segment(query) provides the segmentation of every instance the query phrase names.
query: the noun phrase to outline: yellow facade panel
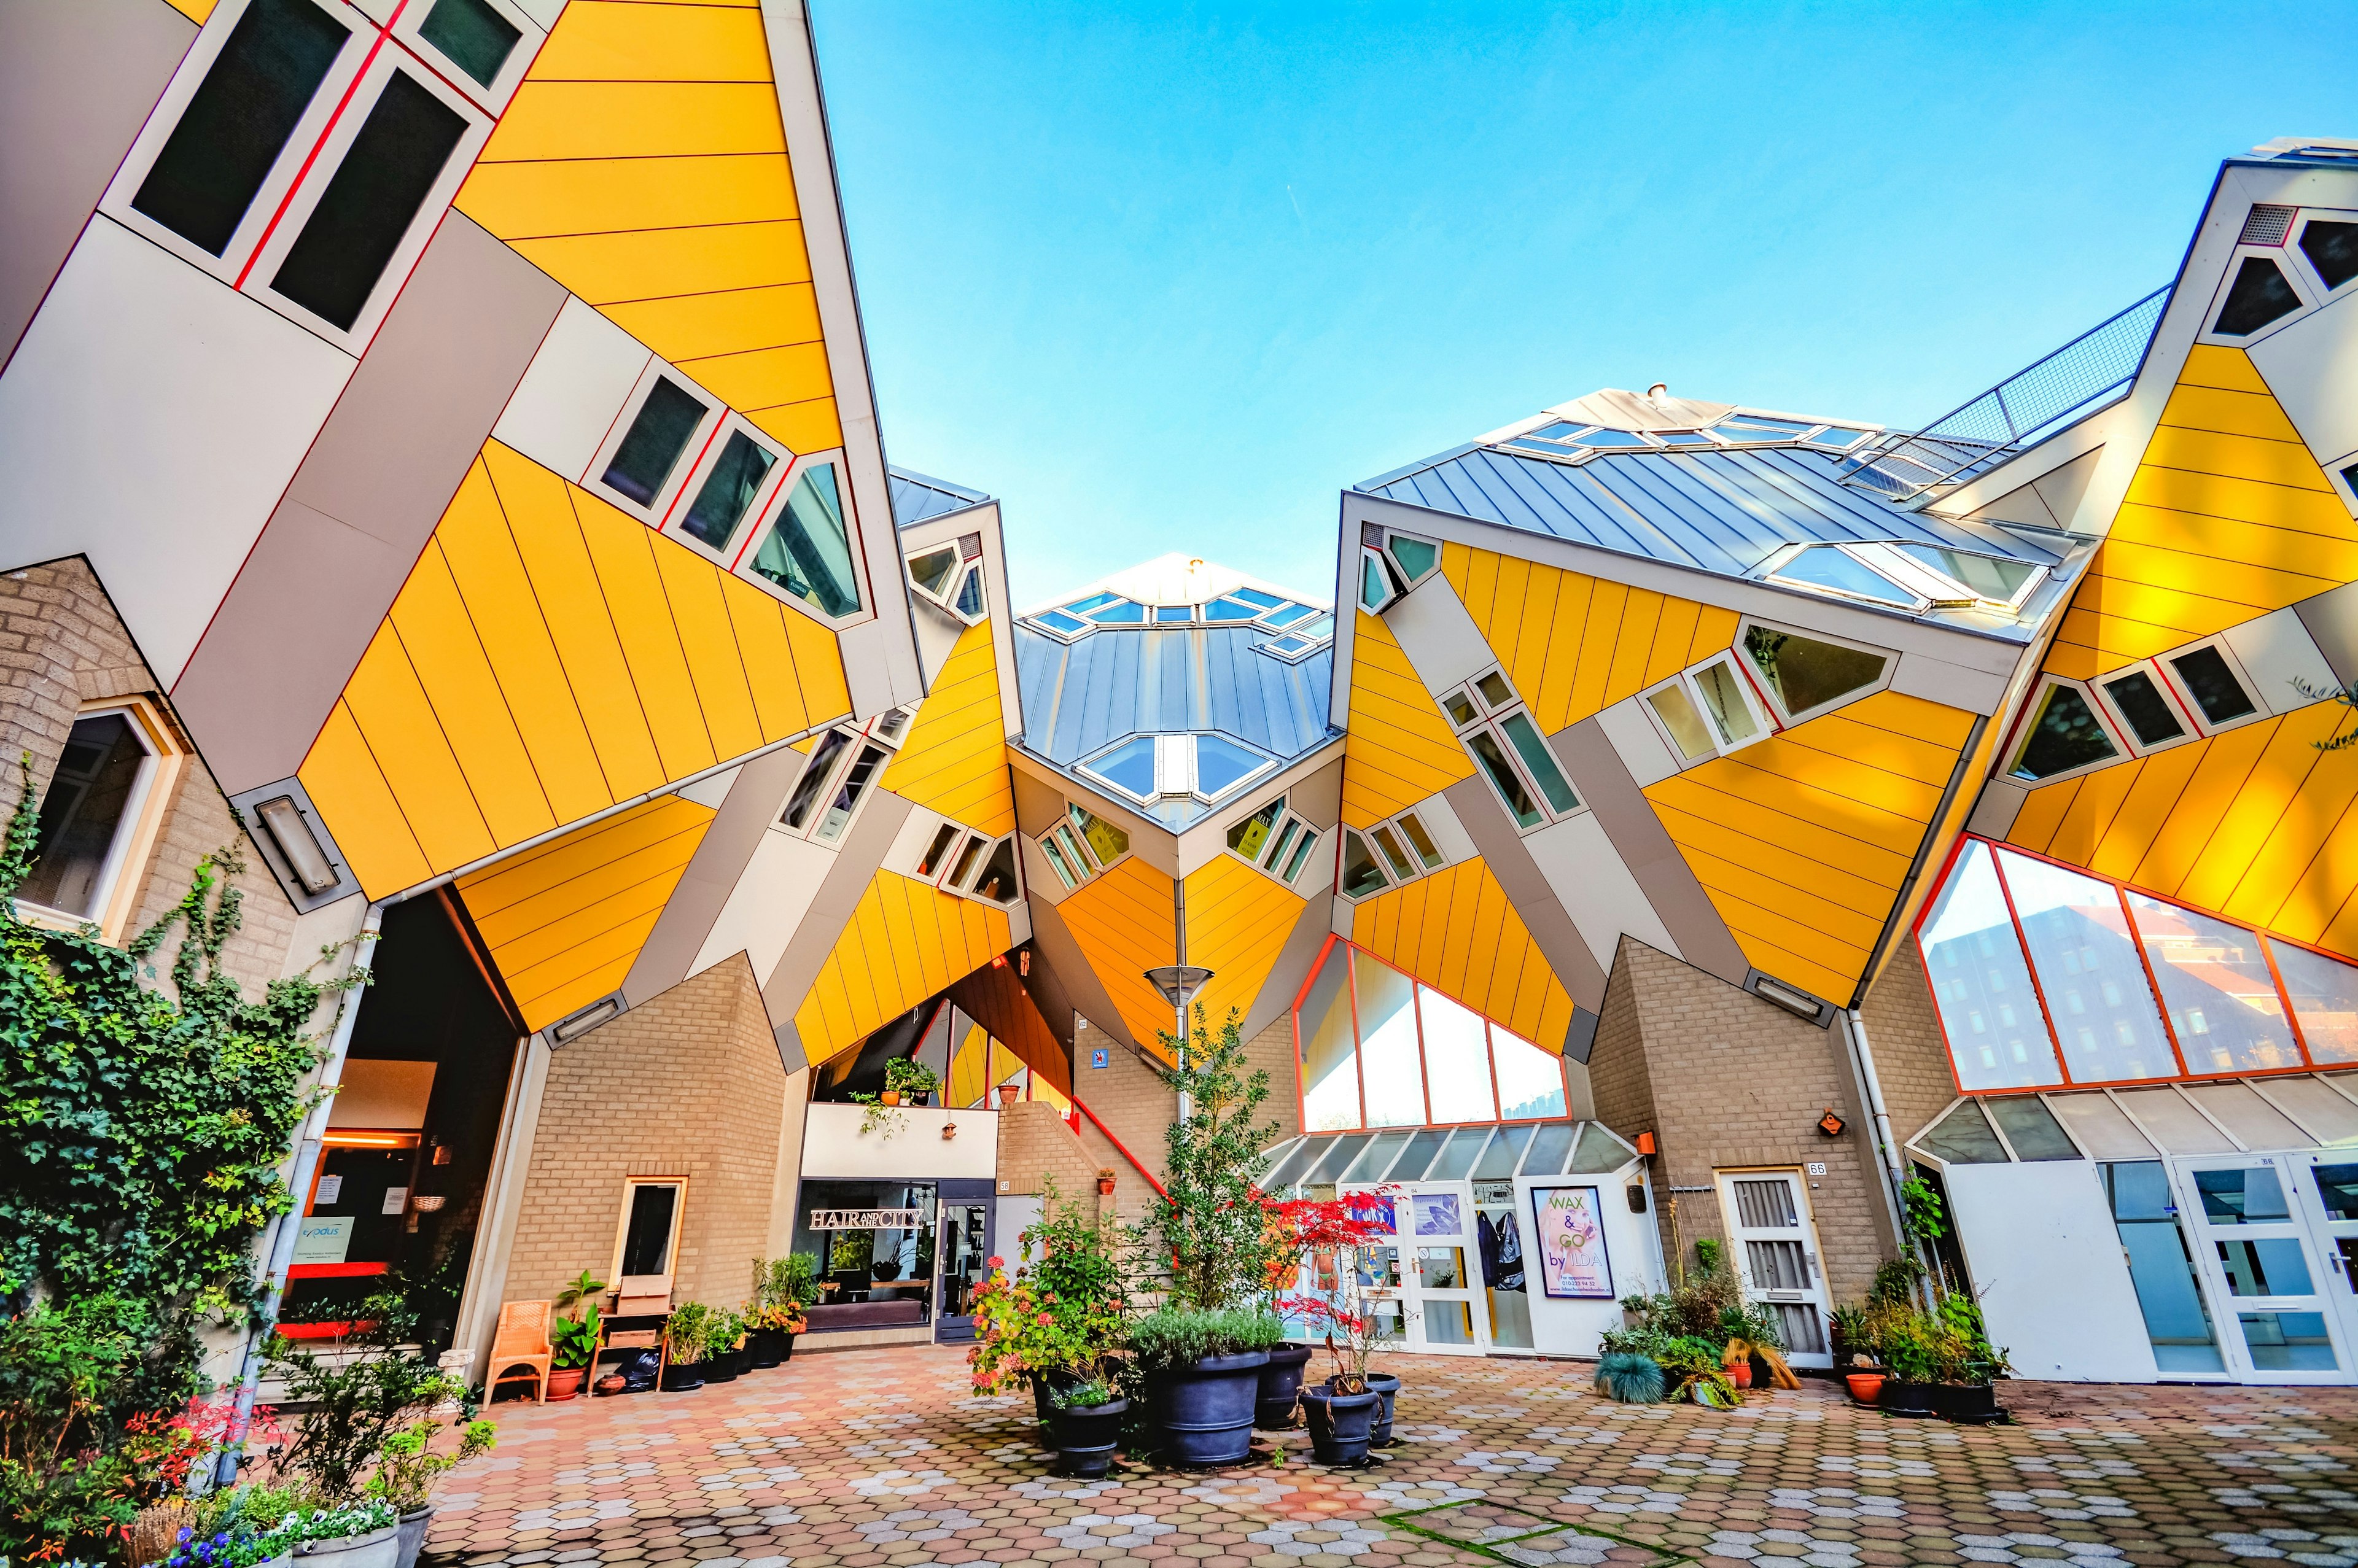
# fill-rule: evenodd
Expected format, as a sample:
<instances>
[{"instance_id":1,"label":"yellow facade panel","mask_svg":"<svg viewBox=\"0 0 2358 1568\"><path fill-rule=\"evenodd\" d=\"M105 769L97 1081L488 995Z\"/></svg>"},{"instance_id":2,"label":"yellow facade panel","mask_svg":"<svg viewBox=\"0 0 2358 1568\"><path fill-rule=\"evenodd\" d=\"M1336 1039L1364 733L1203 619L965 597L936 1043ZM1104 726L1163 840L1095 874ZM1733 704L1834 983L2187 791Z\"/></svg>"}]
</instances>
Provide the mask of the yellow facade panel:
<instances>
[{"instance_id":1,"label":"yellow facade panel","mask_svg":"<svg viewBox=\"0 0 2358 1568\"><path fill-rule=\"evenodd\" d=\"M698 294L609 305L603 313L644 342L664 344L665 355L681 363L725 353L816 341L822 337L814 286L806 282L710 295Z\"/></svg>"},{"instance_id":2,"label":"yellow facade panel","mask_svg":"<svg viewBox=\"0 0 2358 1568\"><path fill-rule=\"evenodd\" d=\"M2175 894L2265 752L2273 726L2248 726L2190 743L2182 749L2198 754L2191 775L2132 879L2139 885L2163 893Z\"/></svg>"},{"instance_id":3,"label":"yellow facade panel","mask_svg":"<svg viewBox=\"0 0 2358 1568\"><path fill-rule=\"evenodd\" d=\"M389 621L381 626L343 690L345 702L435 871L448 871L490 854L498 847L445 736L434 708Z\"/></svg>"},{"instance_id":4,"label":"yellow facade panel","mask_svg":"<svg viewBox=\"0 0 2358 1568\"><path fill-rule=\"evenodd\" d=\"M816 725L850 714L851 705L839 643L835 633L810 617L779 605L779 613L793 655L798 691L809 712L811 724Z\"/></svg>"},{"instance_id":5,"label":"yellow facade panel","mask_svg":"<svg viewBox=\"0 0 2358 1568\"><path fill-rule=\"evenodd\" d=\"M1799 957L1824 972L1841 977L1839 985L1813 991L1837 1001L1846 1001L1857 983L1882 923L1845 919L1840 930L1829 929L1809 918L1813 906L1800 902L1795 890L1760 879L1746 878L1741 867L1724 862L1698 865L1696 872L1707 893L1749 956L1749 943L1756 939ZM1798 978L1769 968L1784 979ZM1753 960L1758 968L1768 969L1768 965Z\"/></svg>"},{"instance_id":6,"label":"yellow facade panel","mask_svg":"<svg viewBox=\"0 0 2358 1568\"><path fill-rule=\"evenodd\" d=\"M722 759L756 750L765 742L727 600L736 593L761 593L718 571L701 557L683 548L661 548L666 541L652 538L654 558L712 749Z\"/></svg>"},{"instance_id":7,"label":"yellow facade panel","mask_svg":"<svg viewBox=\"0 0 2358 1568\"><path fill-rule=\"evenodd\" d=\"M438 546L430 540L388 612L391 622L496 844L517 843L559 826L527 752L508 702L498 685Z\"/></svg>"},{"instance_id":8,"label":"yellow facade panel","mask_svg":"<svg viewBox=\"0 0 2358 1568\"><path fill-rule=\"evenodd\" d=\"M883 787L917 804L994 835L1014 829L1013 805L1004 744L1005 730L992 626L988 621L962 632L913 720L903 747L884 773Z\"/></svg>"},{"instance_id":9,"label":"yellow facade panel","mask_svg":"<svg viewBox=\"0 0 2358 1568\"><path fill-rule=\"evenodd\" d=\"M1810 893L1860 916L1880 920L1887 912L1895 883L1859 874L1846 865L1832 863L1728 823L1714 816L1697 815L1686 806L1709 797L1699 792L1694 795L1667 794L1651 801L1659 820L1691 861L1703 856L1748 865L1758 873L1790 887L1808 890ZM1888 871L1887 860L1877 869Z\"/></svg>"},{"instance_id":10,"label":"yellow facade panel","mask_svg":"<svg viewBox=\"0 0 2358 1568\"><path fill-rule=\"evenodd\" d=\"M2180 386L2199 386L2253 393L2267 393L2269 389L2244 351L2223 346L2199 345L2190 348L2180 374Z\"/></svg>"},{"instance_id":11,"label":"yellow facade panel","mask_svg":"<svg viewBox=\"0 0 2358 1568\"><path fill-rule=\"evenodd\" d=\"M502 939L529 929L546 918L531 912L586 903L581 894L564 892L568 884L608 863L628 860L681 834L706 826L714 813L708 808L677 796L665 796L612 815L460 879L467 903L488 939Z\"/></svg>"},{"instance_id":12,"label":"yellow facade panel","mask_svg":"<svg viewBox=\"0 0 2358 1568\"><path fill-rule=\"evenodd\" d=\"M2171 511L2183 511L2264 526L2342 538L2352 537L2354 529L2348 512L2331 494L2248 479L2236 474L2203 473L2140 465L2124 498L2127 503Z\"/></svg>"},{"instance_id":13,"label":"yellow facade panel","mask_svg":"<svg viewBox=\"0 0 2358 1568\"><path fill-rule=\"evenodd\" d=\"M779 222L599 233L512 242L515 250L593 305L808 282L810 275L798 220ZM661 343L649 343L660 354L670 357Z\"/></svg>"},{"instance_id":14,"label":"yellow facade panel","mask_svg":"<svg viewBox=\"0 0 2358 1568\"><path fill-rule=\"evenodd\" d=\"M2246 619L2339 586L2339 581L2311 570L2259 565L2244 558L2224 559L2116 535L2103 546L2104 558L2099 568L2106 580L2133 594L2141 589L2159 595L2155 619L2177 619L2182 625L2209 602L2223 601ZM2167 611L2180 602L2190 607L2186 615L2169 617ZM2145 607L2134 602L2125 608L2132 613Z\"/></svg>"},{"instance_id":15,"label":"yellow facade panel","mask_svg":"<svg viewBox=\"0 0 2358 1568\"><path fill-rule=\"evenodd\" d=\"M654 740L566 481L493 441L484 448L483 461L533 588L535 605L545 620L566 684L594 746L611 798L627 799L667 782ZM521 600L509 607L520 614Z\"/></svg>"},{"instance_id":16,"label":"yellow facade panel","mask_svg":"<svg viewBox=\"0 0 2358 1568\"><path fill-rule=\"evenodd\" d=\"M1345 769L1345 820L1362 827L1469 776L1473 765L1390 630L1380 619L1361 612L1357 616Z\"/></svg>"},{"instance_id":17,"label":"yellow facade panel","mask_svg":"<svg viewBox=\"0 0 2358 1568\"><path fill-rule=\"evenodd\" d=\"M1230 856L1219 855L1187 876L1185 894L1189 962L1213 969L1216 977L1203 994L1209 1026L1217 1031L1232 1007L1241 1013L1251 1011L1307 900Z\"/></svg>"},{"instance_id":18,"label":"yellow facade panel","mask_svg":"<svg viewBox=\"0 0 2358 1568\"><path fill-rule=\"evenodd\" d=\"M2142 772L2142 763L2133 761L2123 765L2099 770L2083 777L2071 805L2050 838L2046 853L2083 865L2093 859Z\"/></svg>"},{"instance_id":19,"label":"yellow facade panel","mask_svg":"<svg viewBox=\"0 0 2358 1568\"><path fill-rule=\"evenodd\" d=\"M2336 583L2358 579L2358 541L2343 535L2274 526L2255 526L2242 520L2137 503L2124 503L2115 515L2112 537L2162 546L2203 558L2234 560L2257 567L2320 577Z\"/></svg>"},{"instance_id":20,"label":"yellow facade panel","mask_svg":"<svg viewBox=\"0 0 2358 1568\"><path fill-rule=\"evenodd\" d=\"M784 346L769 347L681 362L680 368L716 395L741 410L754 410L803 402L830 395L832 387L825 343L814 341Z\"/></svg>"},{"instance_id":21,"label":"yellow facade panel","mask_svg":"<svg viewBox=\"0 0 2358 1568\"><path fill-rule=\"evenodd\" d=\"M527 76L483 150L480 163L783 153L784 143L775 92L766 83L580 82L539 80Z\"/></svg>"},{"instance_id":22,"label":"yellow facade panel","mask_svg":"<svg viewBox=\"0 0 2358 1568\"><path fill-rule=\"evenodd\" d=\"M728 156L587 158L556 161L481 163L470 173L458 200L461 211L511 242L592 233L792 220L799 216L788 161L783 152Z\"/></svg>"},{"instance_id":23,"label":"yellow facade panel","mask_svg":"<svg viewBox=\"0 0 2358 1568\"><path fill-rule=\"evenodd\" d=\"M1573 1011L1571 1000L1485 862L1477 857L1359 903L1352 910L1352 941L1444 993L1559 1054ZM1498 935L1487 951L1477 949L1473 937L1490 907L1498 909ZM1453 954L1466 955L1455 990L1444 984ZM1552 1017L1563 1021L1552 1034L1542 1032L1542 1024Z\"/></svg>"},{"instance_id":24,"label":"yellow facade panel","mask_svg":"<svg viewBox=\"0 0 2358 1568\"><path fill-rule=\"evenodd\" d=\"M2202 753L2191 747L2181 747L2154 754L2117 771L2136 770L2089 863L2090 869L2117 880L2133 881L2187 788L2201 762Z\"/></svg>"},{"instance_id":25,"label":"yellow facade panel","mask_svg":"<svg viewBox=\"0 0 2358 1568\"><path fill-rule=\"evenodd\" d=\"M2248 727L2271 731L2257 761L2176 890L2188 902L2207 909L2223 910L2281 819L2320 757L2290 717Z\"/></svg>"},{"instance_id":26,"label":"yellow facade panel","mask_svg":"<svg viewBox=\"0 0 2358 1568\"><path fill-rule=\"evenodd\" d=\"M298 770L298 775L362 888L373 898L423 881L435 874L384 775L377 764L346 704L339 700Z\"/></svg>"},{"instance_id":27,"label":"yellow facade panel","mask_svg":"<svg viewBox=\"0 0 2358 1568\"><path fill-rule=\"evenodd\" d=\"M2143 462L2159 468L2232 475L2255 481L2331 492L2318 464L2286 420L2284 436L2261 436L2176 427L2166 423L2157 429L2147 449Z\"/></svg>"},{"instance_id":28,"label":"yellow facade panel","mask_svg":"<svg viewBox=\"0 0 2358 1568\"><path fill-rule=\"evenodd\" d=\"M512 992L529 1027L544 1027L619 989L659 917L659 911L650 911L629 922L600 933L597 937L525 977L529 993Z\"/></svg>"},{"instance_id":29,"label":"yellow facade panel","mask_svg":"<svg viewBox=\"0 0 2358 1568\"><path fill-rule=\"evenodd\" d=\"M1709 765L1647 785L1644 793L1659 811L1669 808L1738 834L1805 862L1833 868L1893 891L1899 886L1915 850L1912 842L1904 850L1865 840L1781 804L1759 800L1725 787L1729 782L1741 785L1746 780L1710 776Z\"/></svg>"},{"instance_id":30,"label":"yellow facade panel","mask_svg":"<svg viewBox=\"0 0 2358 1568\"><path fill-rule=\"evenodd\" d=\"M887 871L877 871L795 1017L805 1051L814 1064L829 1059L876 1029L1005 951L1012 940L1006 914Z\"/></svg>"},{"instance_id":31,"label":"yellow facade panel","mask_svg":"<svg viewBox=\"0 0 2358 1568\"><path fill-rule=\"evenodd\" d=\"M1173 879L1134 856L1074 892L1056 910L1111 998L1133 1038L1142 1045L1159 1051L1158 1035L1170 1033L1175 1025L1173 1011L1142 977L1146 969L1176 962Z\"/></svg>"},{"instance_id":32,"label":"yellow facade panel","mask_svg":"<svg viewBox=\"0 0 2358 1568\"><path fill-rule=\"evenodd\" d=\"M772 743L812 728L813 715L801 687L793 649L784 622L790 612L766 594L733 592L734 579L724 579L722 598L763 743Z\"/></svg>"},{"instance_id":33,"label":"yellow facade panel","mask_svg":"<svg viewBox=\"0 0 2358 1568\"><path fill-rule=\"evenodd\" d=\"M1691 662L1689 655L1703 605L1695 601L1678 598L1665 598L1643 680L1649 686L1677 674Z\"/></svg>"},{"instance_id":34,"label":"yellow facade panel","mask_svg":"<svg viewBox=\"0 0 2358 1568\"><path fill-rule=\"evenodd\" d=\"M800 453L827 450L844 446L844 438L835 400L830 396L790 404L774 408L742 411L758 428L784 443L788 449Z\"/></svg>"},{"instance_id":35,"label":"yellow facade panel","mask_svg":"<svg viewBox=\"0 0 2358 1568\"><path fill-rule=\"evenodd\" d=\"M572 0L533 65L532 77L543 81L611 81L705 82L769 82L772 75L763 22L758 10L723 6L649 5L634 0Z\"/></svg>"},{"instance_id":36,"label":"yellow facade panel","mask_svg":"<svg viewBox=\"0 0 2358 1568\"><path fill-rule=\"evenodd\" d=\"M2235 435L2255 438L2298 442L2301 438L2291 422L2264 386L2250 391L2217 389L2181 383L2169 398L2158 423L2160 427Z\"/></svg>"}]
</instances>

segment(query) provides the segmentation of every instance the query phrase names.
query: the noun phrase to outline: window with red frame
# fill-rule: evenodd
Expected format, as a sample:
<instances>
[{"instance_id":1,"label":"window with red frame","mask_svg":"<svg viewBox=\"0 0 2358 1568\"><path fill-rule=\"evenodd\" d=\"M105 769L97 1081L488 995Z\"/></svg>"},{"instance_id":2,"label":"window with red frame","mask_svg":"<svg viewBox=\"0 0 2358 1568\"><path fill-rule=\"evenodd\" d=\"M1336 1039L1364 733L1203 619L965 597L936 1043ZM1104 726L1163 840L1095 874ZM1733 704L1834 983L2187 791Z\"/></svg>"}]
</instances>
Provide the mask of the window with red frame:
<instances>
[{"instance_id":1,"label":"window with red frame","mask_svg":"<svg viewBox=\"0 0 2358 1568\"><path fill-rule=\"evenodd\" d=\"M2303 1069L2358 1061L2358 967L2199 910L2003 845L1970 837L1963 840L1918 925L1917 938L1959 1087L1965 1092L2191 1078Z\"/></svg>"}]
</instances>

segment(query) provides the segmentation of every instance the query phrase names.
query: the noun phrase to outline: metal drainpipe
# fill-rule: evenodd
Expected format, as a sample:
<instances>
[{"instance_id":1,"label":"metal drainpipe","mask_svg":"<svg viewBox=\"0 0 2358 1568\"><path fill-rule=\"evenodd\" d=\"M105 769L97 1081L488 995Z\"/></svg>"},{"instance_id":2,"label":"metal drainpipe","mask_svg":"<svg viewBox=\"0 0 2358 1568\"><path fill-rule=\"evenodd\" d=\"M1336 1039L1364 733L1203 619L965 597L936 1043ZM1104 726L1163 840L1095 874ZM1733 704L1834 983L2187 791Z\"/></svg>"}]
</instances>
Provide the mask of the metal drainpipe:
<instances>
[{"instance_id":1,"label":"metal drainpipe","mask_svg":"<svg viewBox=\"0 0 2358 1568\"><path fill-rule=\"evenodd\" d=\"M1906 1246L1905 1211L1900 1191L1906 1178L1898 1162L1898 1146L1888 1117L1860 1008L1853 1007L1845 1014L1863 1089L1874 1124L1878 1155L1886 1175L1894 1213L1895 1227L1902 1248Z\"/></svg>"},{"instance_id":2,"label":"metal drainpipe","mask_svg":"<svg viewBox=\"0 0 2358 1568\"><path fill-rule=\"evenodd\" d=\"M216 1488L237 1484L237 1444L243 1443L249 1428L261 1368L261 1346L275 1325L300 1227L300 1207L316 1170L333 1097L330 1095L314 1107L300 1131L289 1189L294 1206L275 1222L267 1266L265 1296L254 1326L250 1329L243 1358L231 1439L217 1461L214 1480ZM360 987L350 987L343 990L327 1058L321 1068L319 1087L331 1089L339 1084L360 1008ZM365 970L379 938L383 911L389 900L369 904L358 933L352 971Z\"/></svg>"}]
</instances>

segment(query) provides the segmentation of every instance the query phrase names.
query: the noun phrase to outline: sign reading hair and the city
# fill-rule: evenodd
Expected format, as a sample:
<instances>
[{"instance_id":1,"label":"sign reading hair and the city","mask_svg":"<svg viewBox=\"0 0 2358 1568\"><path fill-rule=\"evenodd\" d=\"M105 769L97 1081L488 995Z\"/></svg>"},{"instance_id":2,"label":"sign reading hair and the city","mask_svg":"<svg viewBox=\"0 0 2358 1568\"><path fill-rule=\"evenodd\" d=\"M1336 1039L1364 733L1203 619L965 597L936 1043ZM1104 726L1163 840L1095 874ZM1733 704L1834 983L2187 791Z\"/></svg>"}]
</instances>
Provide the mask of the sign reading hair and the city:
<instances>
[{"instance_id":1,"label":"sign reading hair and the city","mask_svg":"<svg viewBox=\"0 0 2358 1568\"><path fill-rule=\"evenodd\" d=\"M1597 1186L1532 1187L1536 1224L1534 1233L1544 1293L1551 1298L1612 1299L1614 1295Z\"/></svg>"},{"instance_id":2,"label":"sign reading hair and the city","mask_svg":"<svg viewBox=\"0 0 2358 1568\"><path fill-rule=\"evenodd\" d=\"M915 1230L924 1223L924 1212L916 1208L838 1209L814 1209L809 1212L808 1228L815 1231L854 1230Z\"/></svg>"}]
</instances>

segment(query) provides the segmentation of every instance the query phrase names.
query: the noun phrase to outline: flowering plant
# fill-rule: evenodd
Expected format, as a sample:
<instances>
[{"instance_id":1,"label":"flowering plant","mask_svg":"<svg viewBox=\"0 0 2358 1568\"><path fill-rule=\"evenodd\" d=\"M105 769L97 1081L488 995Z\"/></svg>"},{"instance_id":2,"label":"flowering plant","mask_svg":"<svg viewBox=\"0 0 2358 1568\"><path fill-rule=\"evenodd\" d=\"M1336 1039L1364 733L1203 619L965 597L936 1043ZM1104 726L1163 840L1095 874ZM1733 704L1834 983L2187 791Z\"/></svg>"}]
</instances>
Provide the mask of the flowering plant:
<instances>
[{"instance_id":1,"label":"flowering plant","mask_svg":"<svg viewBox=\"0 0 2358 1568\"><path fill-rule=\"evenodd\" d=\"M976 1292L974 1303L978 1338L968 1358L977 1392L1004 1392L1032 1372L1054 1368L1089 1374L1121 1340L1126 1303L1116 1253L1117 1235L1074 1202L1059 1202L1052 1182L1043 1192L1043 1218L1020 1235L1021 1245L1038 1251L1037 1260L1010 1279L1003 1257L988 1260L991 1273Z\"/></svg>"},{"instance_id":2,"label":"flowering plant","mask_svg":"<svg viewBox=\"0 0 2358 1568\"><path fill-rule=\"evenodd\" d=\"M1303 1321L1314 1336L1320 1336L1334 1359L1336 1387L1346 1392L1365 1391L1370 1354L1378 1347L1394 1342L1401 1314L1376 1314L1370 1303L1397 1299L1369 1294L1391 1276L1390 1266L1371 1267L1376 1260L1361 1256L1393 1237L1393 1227L1374 1216L1380 1212L1363 1197L1356 1203L1352 1199L1303 1200L1265 1204L1272 1237L1291 1264L1271 1269L1273 1286L1279 1275L1294 1275L1303 1259L1314 1256L1333 1259L1331 1293L1281 1295L1276 1305L1286 1314ZM1321 1268L1322 1282L1330 1271Z\"/></svg>"}]
</instances>

